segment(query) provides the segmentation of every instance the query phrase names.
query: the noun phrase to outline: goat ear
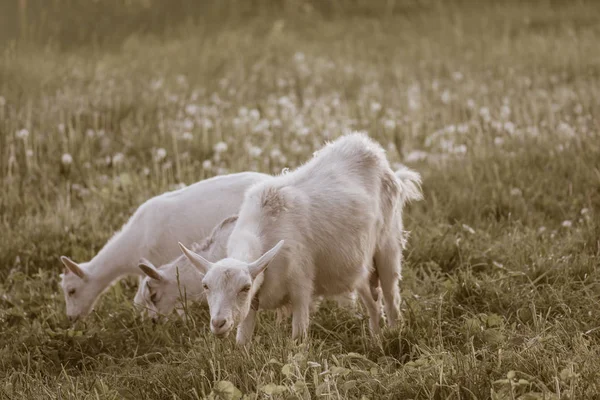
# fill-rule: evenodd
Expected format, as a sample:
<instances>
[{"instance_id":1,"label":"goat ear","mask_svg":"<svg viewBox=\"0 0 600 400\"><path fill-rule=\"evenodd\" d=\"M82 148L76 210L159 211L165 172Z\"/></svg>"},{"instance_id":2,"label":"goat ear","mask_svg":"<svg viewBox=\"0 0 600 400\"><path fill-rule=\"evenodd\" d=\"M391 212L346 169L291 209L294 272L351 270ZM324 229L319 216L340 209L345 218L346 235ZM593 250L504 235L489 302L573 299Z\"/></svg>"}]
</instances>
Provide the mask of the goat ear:
<instances>
[{"instance_id":1,"label":"goat ear","mask_svg":"<svg viewBox=\"0 0 600 400\"><path fill-rule=\"evenodd\" d=\"M183 253L188 259L202 274L206 274L211 267L212 267L212 263L193 251L188 249L179 241L179 246Z\"/></svg>"},{"instance_id":2,"label":"goat ear","mask_svg":"<svg viewBox=\"0 0 600 400\"><path fill-rule=\"evenodd\" d=\"M284 245L284 240L281 240L271 249L264 254L258 259L252 263L248 265L248 269L249 269L252 279L254 279L262 272L263 272L278 253Z\"/></svg>"},{"instance_id":3,"label":"goat ear","mask_svg":"<svg viewBox=\"0 0 600 400\"><path fill-rule=\"evenodd\" d=\"M144 258L139 259L138 267L142 270L143 273L152 279L158 281L162 280L162 277L160 273L156 267L148 260Z\"/></svg>"},{"instance_id":4,"label":"goat ear","mask_svg":"<svg viewBox=\"0 0 600 400\"><path fill-rule=\"evenodd\" d=\"M60 259L66 268L65 273L66 274L70 271L77 275L79 278L83 279L85 278L85 274L83 270L79 267L79 265L67 257L62 255Z\"/></svg>"}]
</instances>

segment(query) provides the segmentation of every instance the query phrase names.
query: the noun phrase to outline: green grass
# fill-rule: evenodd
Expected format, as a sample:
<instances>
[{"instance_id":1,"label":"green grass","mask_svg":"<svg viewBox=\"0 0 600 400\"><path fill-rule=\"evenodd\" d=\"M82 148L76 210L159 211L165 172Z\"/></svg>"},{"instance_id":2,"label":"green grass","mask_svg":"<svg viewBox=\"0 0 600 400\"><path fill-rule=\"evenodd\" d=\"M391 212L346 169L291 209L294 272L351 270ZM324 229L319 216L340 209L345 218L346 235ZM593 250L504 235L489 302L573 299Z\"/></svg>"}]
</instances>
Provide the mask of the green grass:
<instances>
[{"instance_id":1,"label":"green grass","mask_svg":"<svg viewBox=\"0 0 600 400\"><path fill-rule=\"evenodd\" d=\"M45 46L39 43L14 43L3 50L0 69L0 399L94 399L239 398L237 390L251 398L320 398L461 399L591 399L600 397L600 63L600 5L593 2L487 2L477 5L465 2L397 2L394 12L360 1L346 14L340 1L329 12L291 8L261 14L223 18L220 24L182 23L161 33L132 35L107 45ZM404 220L411 234L406 251L402 285L404 326L375 340L369 336L367 321L333 305L323 306L311 321L309 343L300 347L292 343L289 321L278 327L272 313L262 313L251 350L236 349L232 339L218 340L205 326L209 314L204 306L193 307L186 322L174 318L158 326L140 319L132 307L135 279L123 280L102 297L95 314L71 328L65 318L63 295L58 285L62 253L80 261L90 259L143 200L175 187L228 171L259 170L273 173L300 165L328 138L339 136L346 129L364 129L387 148L391 162L403 162L423 174L425 200L407 207ZM226 152L214 152L215 143L227 142ZM62 163L64 153L72 156L72 164Z\"/></svg>"}]
</instances>

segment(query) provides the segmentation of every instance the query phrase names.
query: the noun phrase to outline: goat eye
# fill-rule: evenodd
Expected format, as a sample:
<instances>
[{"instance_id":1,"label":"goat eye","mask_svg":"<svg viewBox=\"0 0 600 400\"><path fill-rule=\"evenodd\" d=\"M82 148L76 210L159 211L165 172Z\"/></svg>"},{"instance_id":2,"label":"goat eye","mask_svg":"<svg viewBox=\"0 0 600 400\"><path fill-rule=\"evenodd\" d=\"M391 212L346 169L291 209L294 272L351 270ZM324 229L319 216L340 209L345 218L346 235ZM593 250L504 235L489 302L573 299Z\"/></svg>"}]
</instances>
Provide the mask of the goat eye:
<instances>
[{"instance_id":1,"label":"goat eye","mask_svg":"<svg viewBox=\"0 0 600 400\"><path fill-rule=\"evenodd\" d=\"M71 296L72 296L76 293L76 289L72 289L68 291L68 295Z\"/></svg>"},{"instance_id":2,"label":"goat eye","mask_svg":"<svg viewBox=\"0 0 600 400\"><path fill-rule=\"evenodd\" d=\"M250 291L251 287L251 285L247 285L243 287L240 291L240 293L248 293Z\"/></svg>"},{"instance_id":3,"label":"goat eye","mask_svg":"<svg viewBox=\"0 0 600 400\"><path fill-rule=\"evenodd\" d=\"M151 295L150 298L151 301L154 305L156 302L157 298L157 294L155 293Z\"/></svg>"},{"instance_id":4,"label":"goat eye","mask_svg":"<svg viewBox=\"0 0 600 400\"><path fill-rule=\"evenodd\" d=\"M209 290L209 289L208 285L204 284L203 283L203 288L205 291Z\"/></svg>"}]
</instances>

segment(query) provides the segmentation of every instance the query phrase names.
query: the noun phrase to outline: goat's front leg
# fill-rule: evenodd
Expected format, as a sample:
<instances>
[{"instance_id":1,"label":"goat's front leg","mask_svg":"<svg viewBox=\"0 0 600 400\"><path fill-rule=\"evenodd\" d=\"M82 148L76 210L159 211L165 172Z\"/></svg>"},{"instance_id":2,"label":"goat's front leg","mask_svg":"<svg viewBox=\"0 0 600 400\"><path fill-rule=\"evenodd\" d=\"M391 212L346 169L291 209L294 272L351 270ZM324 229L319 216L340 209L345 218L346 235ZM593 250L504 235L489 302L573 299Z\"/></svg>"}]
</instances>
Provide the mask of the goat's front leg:
<instances>
[{"instance_id":1,"label":"goat's front leg","mask_svg":"<svg viewBox=\"0 0 600 400\"><path fill-rule=\"evenodd\" d=\"M236 339L236 343L241 346L244 346L250 342L252 338L256 322L257 314L257 310L251 308L246 317L239 325L237 330Z\"/></svg>"},{"instance_id":2,"label":"goat's front leg","mask_svg":"<svg viewBox=\"0 0 600 400\"><path fill-rule=\"evenodd\" d=\"M292 310L292 340L300 339L301 342L307 338L308 332L310 313L310 308L312 300L312 288L302 288L305 290L301 290L295 293L291 296Z\"/></svg>"}]
</instances>

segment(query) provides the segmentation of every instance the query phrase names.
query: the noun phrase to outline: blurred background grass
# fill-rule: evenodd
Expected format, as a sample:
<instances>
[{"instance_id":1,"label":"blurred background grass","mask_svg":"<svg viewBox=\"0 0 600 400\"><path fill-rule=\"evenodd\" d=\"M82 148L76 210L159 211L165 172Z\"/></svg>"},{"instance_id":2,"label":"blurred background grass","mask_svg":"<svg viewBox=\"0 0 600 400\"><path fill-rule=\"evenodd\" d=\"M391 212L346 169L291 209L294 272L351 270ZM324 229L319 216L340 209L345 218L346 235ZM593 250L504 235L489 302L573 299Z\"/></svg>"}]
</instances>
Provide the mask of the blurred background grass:
<instances>
[{"instance_id":1,"label":"blurred background grass","mask_svg":"<svg viewBox=\"0 0 600 400\"><path fill-rule=\"evenodd\" d=\"M594 398L600 390L599 270L600 146L598 113L600 109L600 4L596 1L365 1L157 1L22 1L0 0L0 294L0 395L10 398L203 398L228 381L245 393L321 394L335 398L496 398ZM406 326L374 342L367 336L365 322L336 307L325 307L313 318L310 349L297 349L288 340L290 326L277 327L268 312L261 320L255 348L248 354L234 351L231 342L216 340L205 330L206 310L195 311L189 323L173 321L154 327L138 318L130 305L136 283L125 279L104 296L90 320L73 328L67 325L58 280L61 253L80 261L91 258L141 202L153 195L217 174L251 169L275 173L298 166L326 141L350 129L364 129L386 147L392 162L403 162L423 173L425 200L406 209L406 226L411 231L402 286Z\"/></svg>"}]
</instances>

